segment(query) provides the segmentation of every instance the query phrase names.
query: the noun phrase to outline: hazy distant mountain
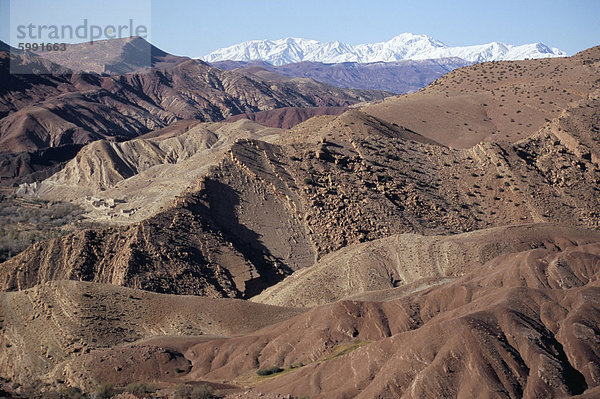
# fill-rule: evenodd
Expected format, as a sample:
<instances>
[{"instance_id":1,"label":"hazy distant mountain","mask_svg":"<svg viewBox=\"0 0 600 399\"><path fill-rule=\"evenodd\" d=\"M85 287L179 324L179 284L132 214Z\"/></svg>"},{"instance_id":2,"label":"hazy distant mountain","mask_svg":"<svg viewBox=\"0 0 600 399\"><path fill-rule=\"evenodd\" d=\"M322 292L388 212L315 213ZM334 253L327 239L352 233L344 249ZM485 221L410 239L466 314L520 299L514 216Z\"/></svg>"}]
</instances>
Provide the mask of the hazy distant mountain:
<instances>
[{"instance_id":1,"label":"hazy distant mountain","mask_svg":"<svg viewBox=\"0 0 600 399\"><path fill-rule=\"evenodd\" d=\"M302 62L275 66L263 61L217 61L211 65L228 70L236 70L240 72L250 73L261 78L271 77L274 73L290 77L297 77L310 78L339 87L359 89L382 90L401 94L417 91L441 76L457 68L473 64L458 57L429 60L407 60L391 62L362 63L348 62L332 64L306 61Z\"/></svg>"},{"instance_id":2,"label":"hazy distant mountain","mask_svg":"<svg viewBox=\"0 0 600 399\"><path fill-rule=\"evenodd\" d=\"M354 62L364 63L379 62L388 62L404 60L418 60L451 57L458 57L471 62L478 62L508 60L521 60L527 58L542 58L562 56L567 56L565 52L555 48L551 48L541 43L536 43L517 46L498 42L479 45L459 47L451 47L426 35L417 35L409 33L403 33L385 42L369 44L362 44L354 46L339 41L325 42L296 38L289 38L272 41L268 40L258 40L248 41L215 51L201 58L208 62L228 60L241 61L262 60L274 65L280 65L305 61L329 63Z\"/></svg>"}]
</instances>

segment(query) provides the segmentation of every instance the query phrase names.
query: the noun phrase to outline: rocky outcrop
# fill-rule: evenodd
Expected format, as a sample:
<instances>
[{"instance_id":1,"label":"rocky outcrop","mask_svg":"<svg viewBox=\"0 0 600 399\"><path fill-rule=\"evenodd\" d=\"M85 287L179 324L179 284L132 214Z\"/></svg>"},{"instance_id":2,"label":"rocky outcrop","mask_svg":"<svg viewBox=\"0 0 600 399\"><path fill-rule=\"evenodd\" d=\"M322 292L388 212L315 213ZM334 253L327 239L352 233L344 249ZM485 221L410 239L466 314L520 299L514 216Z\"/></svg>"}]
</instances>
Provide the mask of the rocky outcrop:
<instances>
[{"instance_id":1,"label":"rocky outcrop","mask_svg":"<svg viewBox=\"0 0 600 399\"><path fill-rule=\"evenodd\" d=\"M504 225L554 222L574 226L598 228L596 192L600 171L594 163L571 152L550 133L542 131L536 136L513 145L506 143L482 144L467 150L451 150L404 128L388 124L355 109L336 117L321 117L309 120L271 142L248 138L234 142L219 164L197 179L197 184L153 217L120 228L104 228L73 234L46 244L39 244L1 265L4 289L23 289L49 279L67 278L111 283L163 292L241 297L253 296L297 270L311 266L323 256L350 245L403 233L416 233L424 235L458 233Z\"/></svg>"}]
</instances>

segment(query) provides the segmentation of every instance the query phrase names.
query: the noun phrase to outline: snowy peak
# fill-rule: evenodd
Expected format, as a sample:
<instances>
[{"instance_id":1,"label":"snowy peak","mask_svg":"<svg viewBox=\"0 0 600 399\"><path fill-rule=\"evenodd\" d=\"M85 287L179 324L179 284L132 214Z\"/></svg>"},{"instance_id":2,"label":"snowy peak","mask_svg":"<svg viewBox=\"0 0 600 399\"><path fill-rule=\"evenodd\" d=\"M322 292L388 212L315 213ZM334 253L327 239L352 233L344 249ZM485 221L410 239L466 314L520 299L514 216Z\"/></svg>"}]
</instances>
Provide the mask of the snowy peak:
<instances>
[{"instance_id":1,"label":"snowy peak","mask_svg":"<svg viewBox=\"0 0 600 399\"><path fill-rule=\"evenodd\" d=\"M294 38L286 38L273 41L269 40L258 40L248 41L225 48L212 53L201 59L211 62L226 60L240 61L263 60L275 65L280 65L302 61L305 55L318 50L323 47L333 46L333 43L323 43L313 40Z\"/></svg>"},{"instance_id":2,"label":"snowy peak","mask_svg":"<svg viewBox=\"0 0 600 399\"><path fill-rule=\"evenodd\" d=\"M528 44L519 46L497 42L479 45L458 47L451 47L437 40L426 35L407 33L403 33L385 42L358 45L354 46L339 41L325 42L296 38L288 38L277 40L258 40L248 41L215 51L201 58L208 62L212 62L228 60L237 61L248 61L261 60L277 66L292 63L307 61L329 63L354 62L362 63L379 62L388 62L406 60L417 60L456 57L472 62L478 62L508 60L519 60L527 58L542 58L562 56L568 55L559 49L549 47L541 43Z\"/></svg>"}]
</instances>

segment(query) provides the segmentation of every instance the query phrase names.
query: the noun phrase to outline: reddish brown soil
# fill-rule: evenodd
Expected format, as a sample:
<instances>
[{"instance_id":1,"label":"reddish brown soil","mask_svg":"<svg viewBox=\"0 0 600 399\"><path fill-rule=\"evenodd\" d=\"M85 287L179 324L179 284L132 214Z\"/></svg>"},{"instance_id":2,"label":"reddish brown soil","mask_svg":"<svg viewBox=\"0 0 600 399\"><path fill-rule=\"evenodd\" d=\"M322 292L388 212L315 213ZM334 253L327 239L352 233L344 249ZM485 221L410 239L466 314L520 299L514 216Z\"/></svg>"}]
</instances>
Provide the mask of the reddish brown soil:
<instances>
[{"instance_id":1,"label":"reddish brown soil","mask_svg":"<svg viewBox=\"0 0 600 399\"><path fill-rule=\"evenodd\" d=\"M593 47L572 57L535 60L483 63L455 70L440 78L418 93L392 98L380 104L364 108L365 112L390 122L397 123L443 144L459 148L468 148L482 141L517 141L532 135L549 120L558 116L571 102L584 99L592 92L598 89L600 47Z\"/></svg>"},{"instance_id":2,"label":"reddish brown soil","mask_svg":"<svg viewBox=\"0 0 600 399\"><path fill-rule=\"evenodd\" d=\"M248 119L269 127L289 129L306 120L315 116L328 115L338 115L346 111L347 107L315 107L313 108L282 108L274 110L263 111L255 113L237 115L227 118L224 122L234 122L243 118Z\"/></svg>"}]
</instances>

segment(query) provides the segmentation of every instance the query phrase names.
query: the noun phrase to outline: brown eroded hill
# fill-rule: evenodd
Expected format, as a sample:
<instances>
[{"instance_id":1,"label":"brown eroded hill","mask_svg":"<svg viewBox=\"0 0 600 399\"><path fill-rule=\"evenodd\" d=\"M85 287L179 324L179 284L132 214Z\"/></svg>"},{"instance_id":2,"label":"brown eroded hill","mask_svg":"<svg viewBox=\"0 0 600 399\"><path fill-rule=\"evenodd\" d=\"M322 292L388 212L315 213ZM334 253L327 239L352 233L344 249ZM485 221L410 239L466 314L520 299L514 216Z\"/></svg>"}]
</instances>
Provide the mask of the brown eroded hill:
<instances>
[{"instance_id":1,"label":"brown eroded hill","mask_svg":"<svg viewBox=\"0 0 600 399\"><path fill-rule=\"evenodd\" d=\"M86 210L90 219L113 224L140 221L152 215L165 206L202 176L219 163L230 146L237 140L245 138L268 140L280 133L281 129L272 129L243 119L235 123L200 123L191 127L183 126L163 129L123 143L117 143L100 140L85 147L59 172L42 182L23 185L16 192L20 194L40 196L48 200L62 200L72 201Z\"/></svg>"},{"instance_id":2,"label":"brown eroded hill","mask_svg":"<svg viewBox=\"0 0 600 399\"><path fill-rule=\"evenodd\" d=\"M193 356L191 373L195 378L235 380L259 367L304 363L305 366L260 383L246 397L255 397L260 392L301 395L317 398L338 397L370 398L375 397L560 397L580 394L598 387L598 316L600 249L598 243L578 246L566 242L560 249L538 249L502 256L487 263L484 267L453 282L421 291L390 302L341 302L317 308L303 315L245 337L224 341L217 340L191 347L187 356Z\"/></svg>"},{"instance_id":3,"label":"brown eroded hill","mask_svg":"<svg viewBox=\"0 0 600 399\"><path fill-rule=\"evenodd\" d=\"M0 41L0 75L2 79L2 86L0 86L0 118L18 110L42 98L57 95L74 89L65 75L72 72L65 68L35 55L12 48ZM13 68L22 68L22 74L11 73L11 58L13 63Z\"/></svg>"},{"instance_id":4,"label":"brown eroded hill","mask_svg":"<svg viewBox=\"0 0 600 399\"><path fill-rule=\"evenodd\" d=\"M546 239L529 249L500 254L482 265L474 262L463 276L432 287L405 292L403 287L390 289L386 301L342 301L324 305L306 312L240 301L154 294L106 285L75 282L49 282L24 291L2 294L0 340L6 349L0 363L3 373L19 381L31 382L31 374L55 386L58 380L91 390L101 382L123 386L131 382L152 380L160 385L199 381L224 384L234 392L231 397L250 398L271 394L318 397L447 397L480 395L510 397L568 396L597 389L598 337L600 250L598 234L585 238L585 232L533 224L510 236L513 243L526 247L537 230ZM284 371L267 378L255 376L257 369L279 366ZM476 234L455 237L457 244L468 247ZM491 236L512 230L480 232Z\"/></svg>"},{"instance_id":5,"label":"brown eroded hill","mask_svg":"<svg viewBox=\"0 0 600 399\"><path fill-rule=\"evenodd\" d=\"M42 344L19 349L32 356L50 359L35 368L43 379L59 376L66 381L85 387L93 387L100 381L121 385L135 378L148 378L160 383L203 381L224 383L239 390L232 397L252 398L267 394L319 397L453 397L457 396L542 397L568 396L592 391L598 387L598 340L600 245L598 241L587 244L567 231L557 231L552 245L501 255L450 282L396 297L384 302L342 301L321 306L293 317L293 311L279 308L274 319L262 312L266 324L279 317L287 320L235 337L163 337L102 349L102 345L116 345L114 334L103 335L111 326L72 331L76 345L97 339L89 352L79 355L88 345L66 358L62 347L37 334L35 339ZM128 314L129 307L138 307L140 319L124 318L124 337L138 340L142 326L168 325L164 334L172 334L187 326L194 332L226 334L229 327L251 330L262 323L246 324L263 305L233 302L237 309L226 307L226 303L200 298L161 296L113 287L67 282L49 284L21 292L4 294L3 337L13 345L19 342L11 332L26 319L32 325L65 321L64 336L69 337L69 326L85 317L93 328L97 314ZM285 370L268 378L256 377L256 370L278 365ZM181 309L176 301L198 301L190 310L174 313L172 309ZM211 311L200 314L196 322L190 315L198 305ZM27 357L11 356L7 361L26 364ZM246 312L246 321L236 321L237 312ZM109 317L107 323L121 323L118 318ZM215 316L224 324L214 323Z\"/></svg>"},{"instance_id":6,"label":"brown eroded hill","mask_svg":"<svg viewBox=\"0 0 600 399\"><path fill-rule=\"evenodd\" d=\"M69 92L55 96L38 98L34 102L3 118L0 122L0 141L5 151L20 151L72 143L85 143L104 137L116 137L130 138L167 125L180 119L198 119L202 121L217 121L231 115L289 106L343 106L378 97L366 92L362 93L339 89L308 80L297 80L274 84L250 79L242 75L213 68L199 61L188 60L165 70L154 69L143 73L118 76L74 75L72 79L84 80L85 83L70 82L71 86L79 84L86 89L69 88ZM12 95L10 91L6 95Z\"/></svg>"},{"instance_id":7,"label":"brown eroded hill","mask_svg":"<svg viewBox=\"0 0 600 399\"><path fill-rule=\"evenodd\" d=\"M345 107L321 107L303 108L295 107L291 108L287 107L247 114L241 114L230 117L225 120L227 122L234 122L245 118L269 127L273 127L287 129L291 128L302 122L315 116L330 115L339 115L348 109Z\"/></svg>"},{"instance_id":8,"label":"brown eroded hill","mask_svg":"<svg viewBox=\"0 0 600 399\"><path fill-rule=\"evenodd\" d=\"M253 296L295 270L311 266L322 256L352 244L409 232L427 235L457 233L491 227L536 222L551 222L597 229L599 206L597 199L600 170L595 162L569 142L563 145L564 137L577 137L564 131L561 139L553 133L552 123L533 137L517 143L484 143L467 150L456 150L437 145L413 132L388 124L357 110L351 110L341 115L313 118L270 140L244 139L234 142L216 167L198 177L197 183L154 216L127 226L89 230L32 247L2 265L2 289L22 289L50 279L78 279L110 283L157 291L220 296ZM595 121L599 108L584 102L565 112L558 122L567 129L570 120L583 113ZM169 175L170 165L165 163L164 175ZM596 142L588 140L592 152Z\"/></svg>"},{"instance_id":9,"label":"brown eroded hill","mask_svg":"<svg viewBox=\"0 0 600 399\"><path fill-rule=\"evenodd\" d=\"M47 178L60 171L70 159L71 160L84 145L72 144L64 145L37 150L27 151L16 153L0 153L0 181L15 183L20 182L33 183Z\"/></svg>"},{"instance_id":10,"label":"brown eroded hill","mask_svg":"<svg viewBox=\"0 0 600 399\"><path fill-rule=\"evenodd\" d=\"M15 168L15 164L27 159L27 154L41 149L72 144L85 144L99 139L126 140L167 126L179 120L192 119L203 121L218 121L235 114L250 113L284 107L311 107L346 106L363 101L381 99L388 95L381 92L340 89L308 79L288 79L283 82L272 82L214 68L200 61L171 56L152 46L153 68L138 68L132 73L106 76L70 71L41 57L30 54L1 52L0 57L0 80L8 82L0 90L0 145L4 160L0 172L3 179L12 181L21 179L29 167ZM120 50L115 58L111 55L90 61L110 64L117 71L129 57L137 58L141 44L151 45L140 39L126 41L95 43L101 47L114 47ZM14 66L38 73L31 75L15 75L10 73L11 56ZM81 60L75 51L56 56L73 56L75 60Z\"/></svg>"},{"instance_id":11,"label":"brown eroded hill","mask_svg":"<svg viewBox=\"0 0 600 399\"><path fill-rule=\"evenodd\" d=\"M418 93L389 99L383 103L364 108L365 112L391 123L397 123L443 144L460 148L468 148L482 141L496 141L503 140L513 142L523 139L538 131L547 120L557 117L571 102L584 99L591 93L599 89L600 69L600 47L595 47L579 53L572 57L518 61L489 62L457 69L440 78Z\"/></svg>"},{"instance_id":12,"label":"brown eroded hill","mask_svg":"<svg viewBox=\"0 0 600 399\"><path fill-rule=\"evenodd\" d=\"M36 52L39 56L77 72L92 72L100 74L117 74L138 73L153 68L164 69L190 59L186 57L182 57L169 54L154 46L140 36L105 40L73 44L67 44L65 51L42 51Z\"/></svg>"},{"instance_id":13,"label":"brown eroded hill","mask_svg":"<svg viewBox=\"0 0 600 399\"><path fill-rule=\"evenodd\" d=\"M379 294L383 298L392 293L395 287L406 286L419 290L431 285L441 284L476 270L488 261L504 254L524 251L537 248L562 248L567 243L581 245L600 241L600 232L593 230L583 230L548 224L526 225L494 228L447 236L424 236L413 234L396 235L347 247L322 257L315 265L296 272L279 283L251 299L255 302L281 306L310 307L326 304L350 297L372 298Z\"/></svg>"},{"instance_id":14,"label":"brown eroded hill","mask_svg":"<svg viewBox=\"0 0 600 399\"><path fill-rule=\"evenodd\" d=\"M248 333L299 314L298 310L254 304L245 301L224 299L218 300L202 297L163 295L109 285L67 281L57 281L36 286L30 290L0 294L0 343L3 349L0 353L0 372L4 378L27 385L38 379L54 384L56 379L79 381L81 373L90 371L73 368L70 364L82 357L86 359L101 357L115 348L127 351L127 345L133 345L135 349L128 351L135 359L139 366L144 364L144 349L147 342L156 342L155 337L167 336L164 340L171 348L179 342L198 342L209 337L224 337ZM161 356L172 356L174 360L160 378L176 376L175 367L189 370L189 362L175 349L150 350L153 355L145 360L148 364ZM139 367L138 373L131 366L121 373L123 378L140 381L153 376L155 364L149 368ZM116 372L114 367L104 371Z\"/></svg>"}]
</instances>

